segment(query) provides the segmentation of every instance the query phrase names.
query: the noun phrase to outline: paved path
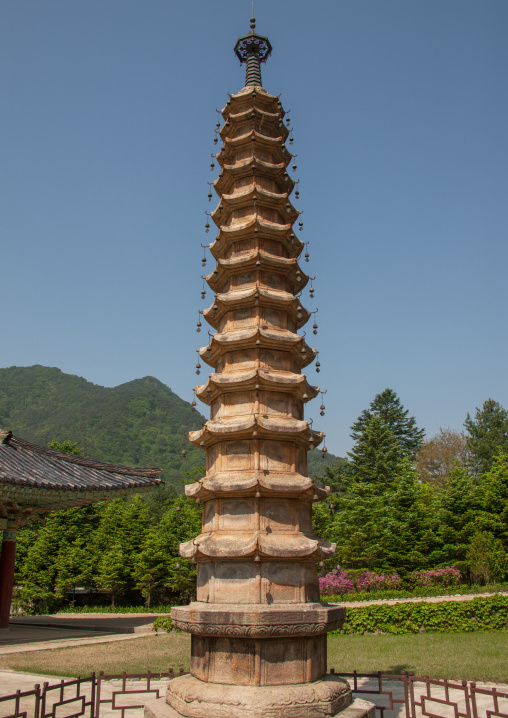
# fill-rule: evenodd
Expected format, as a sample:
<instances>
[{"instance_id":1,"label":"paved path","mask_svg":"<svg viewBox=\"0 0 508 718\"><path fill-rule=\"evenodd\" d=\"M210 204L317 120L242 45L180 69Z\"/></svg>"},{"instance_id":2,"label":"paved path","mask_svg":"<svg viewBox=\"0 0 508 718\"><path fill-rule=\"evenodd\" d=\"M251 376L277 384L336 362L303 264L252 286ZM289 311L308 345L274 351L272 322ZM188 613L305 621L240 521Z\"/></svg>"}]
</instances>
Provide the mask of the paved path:
<instances>
[{"instance_id":1,"label":"paved path","mask_svg":"<svg viewBox=\"0 0 508 718\"><path fill-rule=\"evenodd\" d=\"M415 603L422 602L437 603L447 601L470 601L478 597L489 597L497 595L508 596L508 592L497 592L495 593L469 594L465 595L461 594L442 596L406 598L386 599L380 599L369 601L344 601L335 605L343 605L346 607L360 607L372 605L393 605L403 603Z\"/></svg>"},{"instance_id":2,"label":"paved path","mask_svg":"<svg viewBox=\"0 0 508 718\"><path fill-rule=\"evenodd\" d=\"M159 614L67 614L18 617L11 619L8 629L0 630L0 655L43 650L72 646L132 639L153 634L153 622Z\"/></svg>"},{"instance_id":3,"label":"paved path","mask_svg":"<svg viewBox=\"0 0 508 718\"><path fill-rule=\"evenodd\" d=\"M0 697L14 692L19 689L23 691L32 689L35 683L42 685L46 680L51 686L59 682L59 677L0 670ZM128 681L126 687L129 695L124 694L115 698L119 706L142 704L147 699L165 696L166 679L151 682L151 693L142 692L146 686L145 681ZM354 695L379 705L388 706L391 697L402 702L404 694L401 680L383 680L383 695L359 693ZM445 688L438 686L431 686L432 697L436 702L427 699L425 708L429 712L443 718L458 718L454 706L442 702L445 697ZM494 688L508 695L508 685L477 683L478 688L485 691L485 695L476 695L477 718L488 718L488 711L494 708L492 696L487 694ZM457 704L458 710L464 714L467 709L463 690L449 689L448 702ZM112 680L101 685L101 697L107 701L111 700L113 692L121 690L121 680ZM384 718L405 718L404 702L393 703L393 710L384 709ZM111 704L108 702L101 706L100 718L121 718L120 711L111 709ZM377 680L365 678L358 680L358 688L365 690L377 690ZM13 701L0 702L0 717L13 715ZM33 718L33 700L26 698L21 701L21 710L26 710L28 718ZM508 714L508 697L499 699L497 714ZM143 718L144 713L143 708L129 709L126 715L130 718ZM419 703L421 694L425 694L425 684L415 682L415 698ZM71 698L75 696L72 692L73 688L69 687L63 698ZM422 718L421 708L416 707L415 717ZM53 704L48 696L46 711L50 711ZM54 700L58 700L59 696L55 690ZM67 705L68 712L73 707L72 703ZM61 710L57 708L58 715L64 715Z\"/></svg>"}]
</instances>

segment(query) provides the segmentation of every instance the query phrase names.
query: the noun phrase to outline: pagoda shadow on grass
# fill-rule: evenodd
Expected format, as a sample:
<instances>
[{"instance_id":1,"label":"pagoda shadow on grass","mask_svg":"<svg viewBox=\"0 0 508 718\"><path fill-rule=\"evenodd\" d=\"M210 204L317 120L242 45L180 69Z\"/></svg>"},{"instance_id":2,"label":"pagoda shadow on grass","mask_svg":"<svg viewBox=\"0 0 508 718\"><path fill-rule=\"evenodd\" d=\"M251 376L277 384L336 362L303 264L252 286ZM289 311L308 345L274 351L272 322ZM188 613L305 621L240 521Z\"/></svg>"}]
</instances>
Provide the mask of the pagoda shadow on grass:
<instances>
[{"instance_id":1,"label":"pagoda shadow on grass","mask_svg":"<svg viewBox=\"0 0 508 718\"><path fill-rule=\"evenodd\" d=\"M222 170L214 184L220 201L212 216L220 231L210 249L218 264L206 280L217 296L203 315L215 331L210 343L200 350L201 359L215 369L206 384L195 389L200 399L211 407L211 417L202 430L190 434L191 442L207 450L206 477L186 488L187 495L203 504L202 534L180 547L181 555L197 562L197 602L171 609L174 626L192 634L191 673L169 681L166 699L150 702L145 709L146 716L191 716L195 718L290 718L342 715L361 716L373 713L373 705L353 699L347 682L326 673L326 633L342 625L345 609L320 603L316 563L333 554L335 546L312 535L312 504L329 494L307 477L307 451L321 442L323 435L312 430L303 418L303 403L317 395L319 388L309 385L301 370L315 359L316 353L297 332L311 316L296 296L309 280L296 262L304 246L291 227L299 215L288 198L295 185L286 171L291 156L284 144L288 134L280 101L261 87L260 64L272 50L267 39L256 34L252 19L250 34L238 41L234 51L247 66L247 85L229 100L222 113L225 121L220 133L224 145L216 156Z\"/></svg>"}]
</instances>

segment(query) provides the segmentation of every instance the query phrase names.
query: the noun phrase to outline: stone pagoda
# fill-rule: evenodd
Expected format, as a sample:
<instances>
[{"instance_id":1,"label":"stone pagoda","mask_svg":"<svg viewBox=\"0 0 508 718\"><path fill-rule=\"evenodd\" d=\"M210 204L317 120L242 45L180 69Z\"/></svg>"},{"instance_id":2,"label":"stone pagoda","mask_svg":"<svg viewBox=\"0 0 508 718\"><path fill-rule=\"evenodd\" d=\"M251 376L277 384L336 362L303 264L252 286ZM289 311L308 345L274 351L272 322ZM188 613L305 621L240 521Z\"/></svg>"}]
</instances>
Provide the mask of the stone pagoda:
<instances>
[{"instance_id":1,"label":"stone pagoda","mask_svg":"<svg viewBox=\"0 0 508 718\"><path fill-rule=\"evenodd\" d=\"M268 39L257 34L253 17L250 34L239 39L234 49L240 61L246 63L246 87L230 98L222 112L224 122L220 134L223 144L216 158L222 169L214 185L220 201L211 215L219 230L210 250L217 264L206 279L216 298L203 315L216 332L198 354L214 371L204 385L196 387L196 395L211 408L211 417L200 431L190 433L190 441L206 451L206 477L185 488L188 496L203 504L202 534L180 547L181 555L197 563L197 602L172 609L173 625L192 634L191 673L169 681L166 698L146 704L145 715L202 718L289 718L371 714L372 704L353 700L347 682L326 673L327 632L343 624L345 609L320 603L316 564L334 554L335 546L312 535L312 504L329 494L307 477L307 452L322 441L322 434L312 430L304 417L303 405L318 394L320 388L310 385L302 371L318 354L298 332L311 316L298 297L308 280L297 261L304 247L292 228L299 215L289 199L295 185L286 168L293 157L284 144L288 136L281 101L262 88L260 65L272 52Z\"/></svg>"}]
</instances>

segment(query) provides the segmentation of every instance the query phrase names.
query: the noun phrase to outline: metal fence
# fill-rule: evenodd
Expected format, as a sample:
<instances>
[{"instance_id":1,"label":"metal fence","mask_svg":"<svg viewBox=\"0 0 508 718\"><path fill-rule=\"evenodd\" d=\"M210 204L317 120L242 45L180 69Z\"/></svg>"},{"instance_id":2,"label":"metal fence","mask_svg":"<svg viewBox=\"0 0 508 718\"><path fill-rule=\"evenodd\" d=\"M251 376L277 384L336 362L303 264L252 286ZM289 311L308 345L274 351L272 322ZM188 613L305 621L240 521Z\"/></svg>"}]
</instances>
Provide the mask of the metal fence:
<instances>
[{"instance_id":1,"label":"metal fence","mask_svg":"<svg viewBox=\"0 0 508 718\"><path fill-rule=\"evenodd\" d=\"M398 675L379 672L373 674L336 672L332 668L331 673L349 681L354 695L375 703L377 718L480 718L508 718L508 692L503 692L495 687L479 686L474 682L431 679L404 672ZM126 712L144 708L145 698L160 698L165 693L165 681L185 673L181 668L177 674L170 668L167 673L124 674L92 674L88 677L61 681L54 684L35 684L34 689L0 697L0 718L104 718L111 716L126 718ZM127 714L127 718L135 714Z\"/></svg>"}]
</instances>

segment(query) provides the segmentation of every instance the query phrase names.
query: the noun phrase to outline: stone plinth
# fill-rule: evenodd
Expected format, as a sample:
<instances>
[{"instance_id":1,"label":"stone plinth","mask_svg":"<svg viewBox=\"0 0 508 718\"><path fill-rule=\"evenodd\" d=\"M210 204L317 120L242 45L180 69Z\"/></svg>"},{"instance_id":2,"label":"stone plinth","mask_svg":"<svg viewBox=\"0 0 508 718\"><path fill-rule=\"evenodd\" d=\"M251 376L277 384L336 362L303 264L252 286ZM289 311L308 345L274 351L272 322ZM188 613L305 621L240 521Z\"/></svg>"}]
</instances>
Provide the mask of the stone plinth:
<instances>
[{"instance_id":1,"label":"stone plinth","mask_svg":"<svg viewBox=\"0 0 508 718\"><path fill-rule=\"evenodd\" d=\"M145 703L145 718L180 718L184 715L188 718L331 718L339 715L343 718L375 718L375 709L373 704L359 699L353 700L350 688L346 681L331 675L325 675L321 680L294 686L290 685L277 685L260 687L223 685L203 682L190 675L172 679L168 685L167 699L150 700Z\"/></svg>"}]
</instances>

